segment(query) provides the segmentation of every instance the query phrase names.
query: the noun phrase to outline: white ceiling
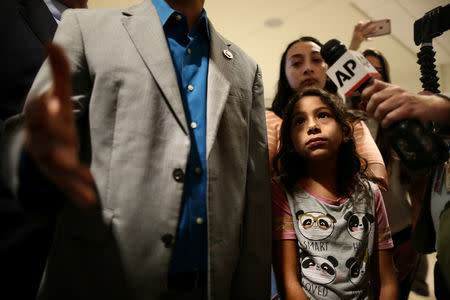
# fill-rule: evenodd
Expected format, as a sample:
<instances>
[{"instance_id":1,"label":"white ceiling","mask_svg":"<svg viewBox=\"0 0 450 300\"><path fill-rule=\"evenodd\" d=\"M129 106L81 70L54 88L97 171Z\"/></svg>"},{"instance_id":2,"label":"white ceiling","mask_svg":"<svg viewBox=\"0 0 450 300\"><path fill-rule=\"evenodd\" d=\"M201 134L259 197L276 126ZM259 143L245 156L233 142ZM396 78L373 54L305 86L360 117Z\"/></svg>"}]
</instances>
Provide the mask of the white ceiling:
<instances>
[{"instance_id":1,"label":"white ceiling","mask_svg":"<svg viewBox=\"0 0 450 300\"><path fill-rule=\"evenodd\" d=\"M208 15L216 29L243 49L259 63L262 69L265 88L266 105L269 106L275 93L275 89L279 74L279 62L282 53L289 42L301 36L307 35L314 36L324 43L332 38L336 38L348 45L355 25L359 20L391 18L392 34L375 38L369 42L363 43L362 49L370 47L380 50L386 56L391 68L392 82L413 91L421 91L420 73L416 55L420 48L414 45L413 36L413 24L416 19L420 18L428 11L438 6L444 6L450 2L442 0L286 0L267 1L261 0L205 0L205 8ZM450 33L448 31L432 41L437 53L438 64L437 68L442 91L450 91ZM141 2L141 0L90 0L88 4L90 8L125 6ZM276 26L266 26L267 22Z\"/></svg>"}]
</instances>

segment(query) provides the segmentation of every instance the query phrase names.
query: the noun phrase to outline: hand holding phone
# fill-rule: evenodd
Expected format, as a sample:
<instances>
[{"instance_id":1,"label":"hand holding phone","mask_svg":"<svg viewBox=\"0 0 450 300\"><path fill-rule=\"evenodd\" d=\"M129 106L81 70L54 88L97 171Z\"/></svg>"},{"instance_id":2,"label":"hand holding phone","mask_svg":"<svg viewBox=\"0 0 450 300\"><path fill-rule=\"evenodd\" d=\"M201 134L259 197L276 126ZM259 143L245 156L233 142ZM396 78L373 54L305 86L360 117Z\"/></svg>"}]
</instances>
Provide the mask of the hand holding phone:
<instances>
[{"instance_id":1,"label":"hand holding phone","mask_svg":"<svg viewBox=\"0 0 450 300\"><path fill-rule=\"evenodd\" d=\"M355 25L350 45L349 46L349 50L358 50L362 42L367 41L371 41L373 37L388 34L390 33L390 28L391 28L389 19L384 19L382 20L373 21L369 20L365 21L360 21Z\"/></svg>"}]
</instances>

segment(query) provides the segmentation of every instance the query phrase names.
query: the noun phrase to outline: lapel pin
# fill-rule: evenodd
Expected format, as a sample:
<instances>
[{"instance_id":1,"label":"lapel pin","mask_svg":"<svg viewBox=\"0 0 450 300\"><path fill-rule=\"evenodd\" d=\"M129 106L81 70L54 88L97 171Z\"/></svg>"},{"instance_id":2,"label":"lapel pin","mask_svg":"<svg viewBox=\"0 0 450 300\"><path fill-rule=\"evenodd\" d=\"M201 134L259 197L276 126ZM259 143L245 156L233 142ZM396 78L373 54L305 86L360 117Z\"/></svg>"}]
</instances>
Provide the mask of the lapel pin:
<instances>
[{"instance_id":1,"label":"lapel pin","mask_svg":"<svg viewBox=\"0 0 450 300\"><path fill-rule=\"evenodd\" d=\"M223 50L223 53L226 58L231 60L232 58L233 60L233 54L228 50Z\"/></svg>"}]
</instances>

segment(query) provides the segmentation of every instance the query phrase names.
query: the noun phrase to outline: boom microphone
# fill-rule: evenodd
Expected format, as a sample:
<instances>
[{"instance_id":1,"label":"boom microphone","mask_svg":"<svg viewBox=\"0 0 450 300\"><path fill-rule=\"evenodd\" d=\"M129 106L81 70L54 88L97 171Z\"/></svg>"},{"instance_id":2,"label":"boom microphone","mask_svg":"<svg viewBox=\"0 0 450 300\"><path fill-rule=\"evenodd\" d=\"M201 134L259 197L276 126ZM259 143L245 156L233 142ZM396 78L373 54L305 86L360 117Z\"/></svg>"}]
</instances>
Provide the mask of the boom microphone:
<instances>
[{"instance_id":1,"label":"boom microphone","mask_svg":"<svg viewBox=\"0 0 450 300\"><path fill-rule=\"evenodd\" d=\"M429 128L425 128L419 120L402 120L390 126L387 132L388 139L393 148L406 166L413 170L420 170L427 169L445 162L448 158L448 152L447 147L441 138L432 132ZM363 55L355 51L346 50L346 46L336 39L333 39L324 44L321 50L321 55L329 67L327 74L330 78L340 89L347 96L356 90L361 92L372 80L372 78L381 76L366 59Z\"/></svg>"}]
</instances>

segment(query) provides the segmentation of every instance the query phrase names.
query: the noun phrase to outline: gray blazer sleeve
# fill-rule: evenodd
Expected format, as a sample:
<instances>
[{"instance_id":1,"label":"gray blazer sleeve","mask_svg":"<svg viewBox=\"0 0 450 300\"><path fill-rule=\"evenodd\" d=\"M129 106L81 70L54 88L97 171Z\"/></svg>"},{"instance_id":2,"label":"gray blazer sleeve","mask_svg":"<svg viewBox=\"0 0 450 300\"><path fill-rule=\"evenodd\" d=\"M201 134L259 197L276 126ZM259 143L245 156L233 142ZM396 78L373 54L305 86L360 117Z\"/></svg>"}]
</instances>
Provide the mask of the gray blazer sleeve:
<instances>
[{"instance_id":1,"label":"gray blazer sleeve","mask_svg":"<svg viewBox=\"0 0 450 300\"><path fill-rule=\"evenodd\" d=\"M72 92L75 112L78 114L87 112L88 102L91 90L91 81L84 51L84 43L79 22L76 15L72 10L66 10L63 15L62 20L55 34L53 42L62 47L70 63L72 78ZM25 107L30 104L30 100L40 95L45 92L50 88L52 81L52 74L49 63L47 59L42 66L36 77L25 102Z\"/></svg>"},{"instance_id":2,"label":"gray blazer sleeve","mask_svg":"<svg viewBox=\"0 0 450 300\"><path fill-rule=\"evenodd\" d=\"M249 124L249 152L247 169L246 203L243 230L243 235L242 248L234 283L232 299L269 299L270 295L270 274L271 252L271 215L268 153L263 90L262 77L261 72L258 65L253 84L253 91L252 107Z\"/></svg>"}]
</instances>

